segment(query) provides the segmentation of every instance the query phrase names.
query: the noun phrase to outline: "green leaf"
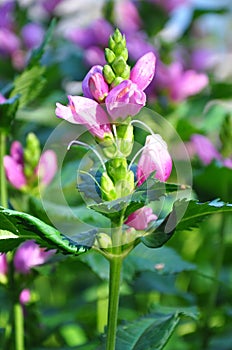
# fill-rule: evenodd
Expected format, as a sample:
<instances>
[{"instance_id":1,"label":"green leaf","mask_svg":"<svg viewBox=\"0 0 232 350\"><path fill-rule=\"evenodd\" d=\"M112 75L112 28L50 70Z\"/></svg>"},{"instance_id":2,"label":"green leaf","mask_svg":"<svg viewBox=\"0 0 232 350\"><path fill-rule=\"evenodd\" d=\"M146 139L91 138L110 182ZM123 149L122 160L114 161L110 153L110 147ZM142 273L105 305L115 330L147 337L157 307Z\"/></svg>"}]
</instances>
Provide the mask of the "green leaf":
<instances>
[{"instance_id":1,"label":"green leaf","mask_svg":"<svg viewBox=\"0 0 232 350\"><path fill-rule=\"evenodd\" d=\"M132 213L143 206L152 201L155 201L169 193L178 191L179 190L186 189L179 185L166 183L161 182L153 178L149 178L144 184L136 189L133 194L128 196L124 197L111 201L106 201L101 203L90 205L90 208L96 211L109 218L113 221L117 222L124 212L124 218L128 217Z\"/></svg>"},{"instance_id":2,"label":"green leaf","mask_svg":"<svg viewBox=\"0 0 232 350\"><path fill-rule=\"evenodd\" d=\"M46 224L35 217L28 214L0 207L0 229L9 231L14 234L16 238L1 236L0 234L0 252L6 252L12 249L12 245L14 248L23 241L33 239L42 247L49 249L56 249L64 254L78 255L87 251L91 248L95 238L96 230L91 230L87 232L77 234L75 237L70 238L61 233L53 227ZM15 245L13 240L13 239L15 240Z\"/></svg>"},{"instance_id":3,"label":"green leaf","mask_svg":"<svg viewBox=\"0 0 232 350\"><path fill-rule=\"evenodd\" d=\"M9 133L11 129L11 125L14 119L15 119L16 113L18 109L19 101L19 95L15 95L15 96L7 100L3 103L0 104L0 131L2 130L7 133Z\"/></svg>"},{"instance_id":4,"label":"green leaf","mask_svg":"<svg viewBox=\"0 0 232 350\"><path fill-rule=\"evenodd\" d=\"M35 99L43 89L46 82L45 77L44 79L43 75L45 71L45 67L39 66L41 65L37 65L32 67L29 69L27 69L14 79L14 87L12 91L11 92L10 97L14 97L16 95L20 95L19 104L20 108L24 106Z\"/></svg>"},{"instance_id":5,"label":"green leaf","mask_svg":"<svg viewBox=\"0 0 232 350\"><path fill-rule=\"evenodd\" d=\"M40 46L32 51L32 52L28 65L29 69L30 68L38 64L40 61L45 51L46 46L47 46L50 41L53 34L56 23L56 19L54 18L53 18L50 24L42 42Z\"/></svg>"},{"instance_id":6,"label":"green leaf","mask_svg":"<svg viewBox=\"0 0 232 350\"><path fill-rule=\"evenodd\" d=\"M159 350L163 349L179 322L181 314L178 313L166 315L155 313L145 317L141 318L135 321L122 326L118 328L116 346L116 350L142 350L146 349L153 350Z\"/></svg>"},{"instance_id":7,"label":"green leaf","mask_svg":"<svg viewBox=\"0 0 232 350\"><path fill-rule=\"evenodd\" d=\"M207 216L212 214L226 212L232 212L232 204L223 202L218 200L214 200L210 202L201 203L197 201L193 200L187 202L182 200L175 202L174 206L172 211L162 223L159 227L152 232L141 238L142 242L147 246L151 248L156 248L158 243L162 240L162 235L164 235L164 243L176 232L186 231L198 226Z\"/></svg>"}]
</instances>

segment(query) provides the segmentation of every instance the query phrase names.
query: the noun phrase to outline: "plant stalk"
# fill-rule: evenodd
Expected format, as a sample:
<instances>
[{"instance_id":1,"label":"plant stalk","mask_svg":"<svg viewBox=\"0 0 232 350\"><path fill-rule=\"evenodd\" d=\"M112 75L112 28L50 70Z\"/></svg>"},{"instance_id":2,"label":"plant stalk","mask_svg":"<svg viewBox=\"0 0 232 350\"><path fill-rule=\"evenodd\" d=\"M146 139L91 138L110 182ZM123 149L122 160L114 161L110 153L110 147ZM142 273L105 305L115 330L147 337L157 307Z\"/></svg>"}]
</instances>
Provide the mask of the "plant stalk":
<instances>
[{"instance_id":1,"label":"plant stalk","mask_svg":"<svg viewBox=\"0 0 232 350\"><path fill-rule=\"evenodd\" d=\"M4 157L6 153L6 136L4 132L0 131L0 194L0 202L3 207L7 208L8 204L7 195L7 185L5 173L4 164Z\"/></svg>"},{"instance_id":2,"label":"plant stalk","mask_svg":"<svg viewBox=\"0 0 232 350\"><path fill-rule=\"evenodd\" d=\"M14 326L15 336L15 350L24 350L24 319L22 306L19 302L15 302L14 307L14 322L15 322Z\"/></svg>"},{"instance_id":3,"label":"plant stalk","mask_svg":"<svg viewBox=\"0 0 232 350\"><path fill-rule=\"evenodd\" d=\"M118 315L119 300L120 290L121 274L122 262L123 260L121 256L113 257L110 261L110 268L109 291L109 300L108 317L107 340L106 350L115 350L116 340L117 323Z\"/></svg>"}]
</instances>

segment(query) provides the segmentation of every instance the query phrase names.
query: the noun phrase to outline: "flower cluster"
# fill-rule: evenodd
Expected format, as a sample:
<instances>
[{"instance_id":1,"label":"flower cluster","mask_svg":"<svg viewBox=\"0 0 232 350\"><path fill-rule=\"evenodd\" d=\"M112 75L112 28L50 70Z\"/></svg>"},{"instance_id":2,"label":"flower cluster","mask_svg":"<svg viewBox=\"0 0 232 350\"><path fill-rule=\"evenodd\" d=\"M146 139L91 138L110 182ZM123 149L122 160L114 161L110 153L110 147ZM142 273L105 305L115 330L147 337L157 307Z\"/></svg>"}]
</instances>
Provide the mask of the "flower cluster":
<instances>
[{"instance_id":1,"label":"flower cluster","mask_svg":"<svg viewBox=\"0 0 232 350\"><path fill-rule=\"evenodd\" d=\"M131 154L134 139L133 124L137 120L130 120L139 112L146 102L146 95L144 91L152 81L155 73L155 66L156 58L153 52L149 52L140 57L132 69L127 63L128 55L125 37L117 28L109 40L109 47L105 49L105 56L107 63L103 66L93 66L84 78L82 86L84 96L68 96L69 103L67 107L57 102L56 113L57 117L64 119L72 123L84 125L102 147L106 159L103 163L105 168L101 170L99 184L102 200L111 201L132 194L136 187L142 185L151 174L155 172L155 178L163 182L169 178L172 168L172 161L165 142L160 135L155 134L149 129L150 134L146 138L145 144L140 151L141 155L134 172L131 168L133 164L128 165L127 157ZM146 229L149 223L157 218L150 208L145 206L134 212L125 220L126 224L140 230Z\"/></svg>"},{"instance_id":2,"label":"flower cluster","mask_svg":"<svg viewBox=\"0 0 232 350\"><path fill-rule=\"evenodd\" d=\"M41 156L39 141L33 132L27 135L25 150L19 141L14 141L11 145L10 151L10 155L6 155L4 158L4 166L7 178L11 185L16 188L26 192L38 187L38 178L40 179L40 183L44 186L47 186L52 180L57 170L57 161L56 154L51 150L46 150Z\"/></svg>"}]
</instances>

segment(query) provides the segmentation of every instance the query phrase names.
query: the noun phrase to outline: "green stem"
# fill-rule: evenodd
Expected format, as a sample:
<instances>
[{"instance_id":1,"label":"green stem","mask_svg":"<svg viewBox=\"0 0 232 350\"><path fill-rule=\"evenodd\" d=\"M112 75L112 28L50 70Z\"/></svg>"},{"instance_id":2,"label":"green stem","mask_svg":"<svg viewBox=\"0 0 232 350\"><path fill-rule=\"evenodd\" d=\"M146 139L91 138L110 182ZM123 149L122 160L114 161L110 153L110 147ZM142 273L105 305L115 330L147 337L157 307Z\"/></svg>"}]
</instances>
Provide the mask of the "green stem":
<instances>
[{"instance_id":1,"label":"green stem","mask_svg":"<svg viewBox=\"0 0 232 350\"><path fill-rule=\"evenodd\" d=\"M2 206L6 208L8 206L7 195L7 186L5 173L4 164L4 158L6 151L6 135L2 132L0 130L0 191L1 195L0 202Z\"/></svg>"},{"instance_id":2,"label":"green stem","mask_svg":"<svg viewBox=\"0 0 232 350\"><path fill-rule=\"evenodd\" d=\"M24 318L23 314L22 305L18 302L17 301L14 305L14 319L15 325L14 323L15 337L15 350L24 350Z\"/></svg>"},{"instance_id":3,"label":"green stem","mask_svg":"<svg viewBox=\"0 0 232 350\"><path fill-rule=\"evenodd\" d=\"M118 256L119 257L115 257L110 260L110 269L109 292L109 300L108 317L107 340L106 350L115 350L116 340L117 323L118 315L119 298L120 290L121 274L122 260L123 262L122 257Z\"/></svg>"},{"instance_id":4,"label":"green stem","mask_svg":"<svg viewBox=\"0 0 232 350\"><path fill-rule=\"evenodd\" d=\"M217 297L220 285L220 280L219 282L221 268L222 270L225 248L225 236L227 224L227 219L230 217L226 214L222 214L221 217L221 226L219 234L219 240L217 249L217 253L215 257L214 280L214 282L211 288L211 290L208 301L207 310L206 309L203 325L203 334L202 349L207 349L211 334L209 321L214 311L217 299Z\"/></svg>"}]
</instances>

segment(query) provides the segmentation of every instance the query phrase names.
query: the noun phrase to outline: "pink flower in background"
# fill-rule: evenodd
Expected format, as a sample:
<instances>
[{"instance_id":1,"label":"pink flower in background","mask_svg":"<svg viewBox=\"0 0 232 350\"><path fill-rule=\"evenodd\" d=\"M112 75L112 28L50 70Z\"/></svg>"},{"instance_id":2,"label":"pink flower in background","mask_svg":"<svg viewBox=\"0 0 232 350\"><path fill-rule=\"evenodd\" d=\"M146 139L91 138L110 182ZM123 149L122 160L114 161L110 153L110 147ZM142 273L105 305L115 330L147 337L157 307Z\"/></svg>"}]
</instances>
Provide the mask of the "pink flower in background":
<instances>
[{"instance_id":1,"label":"pink flower in background","mask_svg":"<svg viewBox=\"0 0 232 350\"><path fill-rule=\"evenodd\" d=\"M157 220L157 216L155 215L150 207L146 207L146 206L137 210L128 216L127 221L126 219L125 224L136 229L137 230L143 230L147 228L149 223L155 220Z\"/></svg>"},{"instance_id":2,"label":"pink flower in background","mask_svg":"<svg viewBox=\"0 0 232 350\"><path fill-rule=\"evenodd\" d=\"M167 145L160 135L156 134L147 136L145 145L138 163L137 171L138 187L148 178L151 173L155 171L155 178L163 182L165 182L169 177L171 173L172 169L172 160L167 148Z\"/></svg>"},{"instance_id":3,"label":"pink flower in background","mask_svg":"<svg viewBox=\"0 0 232 350\"><path fill-rule=\"evenodd\" d=\"M0 253L0 276L6 276L8 271L8 265L7 261L6 254L2 253Z\"/></svg>"},{"instance_id":4,"label":"pink flower in background","mask_svg":"<svg viewBox=\"0 0 232 350\"><path fill-rule=\"evenodd\" d=\"M15 6L15 1L9 0L11 1L5 1L4 3L0 4L0 16L1 20L0 23L0 28L6 28L4 29L12 30L14 25L14 18L13 13Z\"/></svg>"},{"instance_id":5,"label":"pink flower in background","mask_svg":"<svg viewBox=\"0 0 232 350\"><path fill-rule=\"evenodd\" d=\"M14 141L11 146L10 151L10 155L4 156L4 166L6 174L7 179L11 184L13 186L18 189L21 189L27 185L29 180L25 174L24 153L23 147L19 141ZM41 155L40 162L40 180L43 185L48 185L51 181L55 175L57 170L57 159L55 154L52 150L47 150ZM34 170L34 175L38 177L38 166L36 166Z\"/></svg>"},{"instance_id":6,"label":"pink flower in background","mask_svg":"<svg viewBox=\"0 0 232 350\"><path fill-rule=\"evenodd\" d=\"M186 99L190 96L198 93L208 85L208 76L202 73L198 73L193 70L188 70L184 71L182 66L179 62L175 62L170 65L166 66L160 63L157 69L156 80L156 85L158 90L163 90L167 91L169 97L175 102L180 102Z\"/></svg>"},{"instance_id":7,"label":"pink flower in background","mask_svg":"<svg viewBox=\"0 0 232 350\"><path fill-rule=\"evenodd\" d=\"M71 123L84 125L93 135L98 137L102 139L106 133L111 133L108 117L106 113L102 107L95 101L91 99L79 96L68 96L69 102L69 106L64 106L58 102L56 105L57 107L55 112L58 117L66 120Z\"/></svg>"},{"instance_id":8,"label":"pink flower in background","mask_svg":"<svg viewBox=\"0 0 232 350\"><path fill-rule=\"evenodd\" d=\"M188 4L191 1L187 0L150 0L154 3L161 6L162 7L167 11L170 12L174 10L179 7L179 6Z\"/></svg>"},{"instance_id":9,"label":"pink flower in background","mask_svg":"<svg viewBox=\"0 0 232 350\"><path fill-rule=\"evenodd\" d=\"M44 35L45 32L41 25L40 25L36 23L28 23L23 27L21 32L24 43L28 49L32 49L39 46L42 42Z\"/></svg>"},{"instance_id":10,"label":"pink flower in background","mask_svg":"<svg viewBox=\"0 0 232 350\"><path fill-rule=\"evenodd\" d=\"M113 120L120 118L124 119L128 116L133 116L137 114L146 103L146 96L143 91L151 82L154 76L155 72L155 64L156 60L155 56L151 51L140 58L132 69L130 75L130 79L122 81L121 83L112 89L110 91L105 101L108 112Z\"/></svg>"},{"instance_id":11,"label":"pink flower in background","mask_svg":"<svg viewBox=\"0 0 232 350\"><path fill-rule=\"evenodd\" d=\"M216 61L216 53L209 49L203 48L198 48L193 51L191 57L191 66L194 70L201 71L205 71L213 67L213 66Z\"/></svg>"},{"instance_id":12,"label":"pink flower in background","mask_svg":"<svg viewBox=\"0 0 232 350\"><path fill-rule=\"evenodd\" d=\"M193 134L190 141L191 147L193 150L192 154L196 153L199 158L204 165L209 165L213 160L217 160L218 161L224 166L228 168L232 168L232 157L230 158L224 158L218 151L210 140L209 138L200 134Z\"/></svg>"},{"instance_id":13,"label":"pink flower in background","mask_svg":"<svg viewBox=\"0 0 232 350\"><path fill-rule=\"evenodd\" d=\"M39 247L32 239L21 244L18 248L15 254L14 259L14 264L15 268L19 273L26 274L30 273L31 269L36 266L42 265L43 264L54 254L54 250L49 251L45 251L45 249Z\"/></svg>"},{"instance_id":14,"label":"pink flower in background","mask_svg":"<svg viewBox=\"0 0 232 350\"><path fill-rule=\"evenodd\" d=\"M45 10L49 13L52 13L55 9L63 0L43 0L42 2L42 6L44 9Z\"/></svg>"},{"instance_id":15,"label":"pink flower in background","mask_svg":"<svg viewBox=\"0 0 232 350\"><path fill-rule=\"evenodd\" d=\"M1 104L5 103L7 99L1 94L0 95L0 104Z\"/></svg>"},{"instance_id":16,"label":"pink flower in background","mask_svg":"<svg viewBox=\"0 0 232 350\"><path fill-rule=\"evenodd\" d=\"M13 55L14 52L20 49L20 41L16 35L11 31L8 29L4 28L0 28L0 54L11 55Z\"/></svg>"},{"instance_id":17,"label":"pink flower in background","mask_svg":"<svg viewBox=\"0 0 232 350\"><path fill-rule=\"evenodd\" d=\"M139 30L141 26L141 21L138 10L134 3L132 1L128 0L123 0L125 1L120 1L115 3L114 9L115 15L115 20L118 27L124 32L128 34L130 32L135 32Z\"/></svg>"},{"instance_id":18,"label":"pink flower in background","mask_svg":"<svg viewBox=\"0 0 232 350\"><path fill-rule=\"evenodd\" d=\"M30 302L31 298L31 293L29 289L26 288L22 290L19 296L19 300L22 306L23 305L24 305Z\"/></svg>"}]
</instances>

